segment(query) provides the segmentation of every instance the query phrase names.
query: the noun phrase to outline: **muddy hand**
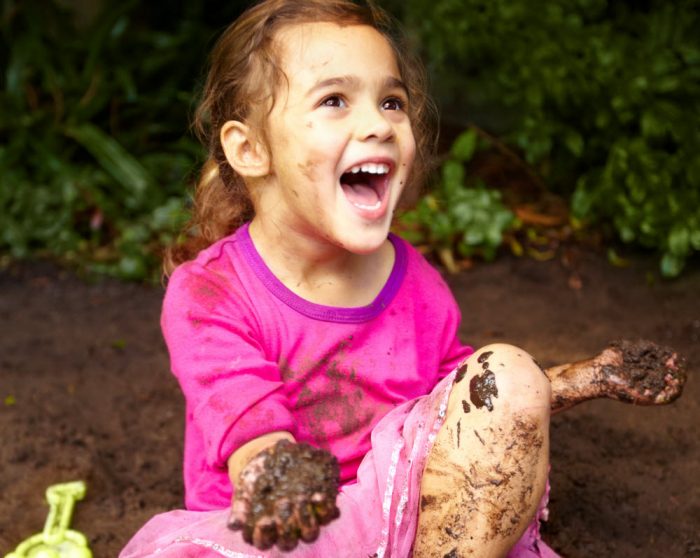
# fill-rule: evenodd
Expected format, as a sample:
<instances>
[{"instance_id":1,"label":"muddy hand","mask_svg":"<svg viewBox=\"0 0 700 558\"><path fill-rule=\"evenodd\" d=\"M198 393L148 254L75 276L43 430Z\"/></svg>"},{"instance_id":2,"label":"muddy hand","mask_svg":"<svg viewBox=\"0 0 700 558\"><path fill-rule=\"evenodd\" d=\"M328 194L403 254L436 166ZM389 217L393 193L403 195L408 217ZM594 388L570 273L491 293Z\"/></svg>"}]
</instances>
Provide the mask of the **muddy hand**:
<instances>
[{"instance_id":1,"label":"muddy hand","mask_svg":"<svg viewBox=\"0 0 700 558\"><path fill-rule=\"evenodd\" d=\"M320 527L340 516L336 505L339 477L337 460L329 453L305 444L295 444L283 439L272 447L265 450L256 456L241 473L239 487L232 508L229 527L234 530L241 530L245 541L262 550L270 549L274 544L282 551L294 550L299 541L312 542L318 537Z\"/></svg>"},{"instance_id":2,"label":"muddy hand","mask_svg":"<svg viewBox=\"0 0 700 558\"><path fill-rule=\"evenodd\" d=\"M640 340L636 341L623 340L614 342L596 358L600 372L600 381L605 395L611 398L640 405L657 405L670 403L681 395L686 378L685 360L670 348L661 346L649 341Z\"/></svg>"}]
</instances>

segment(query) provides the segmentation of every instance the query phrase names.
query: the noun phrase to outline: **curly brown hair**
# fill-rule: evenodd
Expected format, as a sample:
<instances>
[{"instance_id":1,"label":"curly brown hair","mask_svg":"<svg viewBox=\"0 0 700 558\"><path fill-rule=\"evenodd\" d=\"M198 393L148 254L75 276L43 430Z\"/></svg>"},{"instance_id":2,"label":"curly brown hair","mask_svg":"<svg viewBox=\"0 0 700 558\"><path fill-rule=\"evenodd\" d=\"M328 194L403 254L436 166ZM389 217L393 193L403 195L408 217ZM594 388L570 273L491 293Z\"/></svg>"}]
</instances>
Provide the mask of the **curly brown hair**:
<instances>
[{"instance_id":1,"label":"curly brown hair","mask_svg":"<svg viewBox=\"0 0 700 558\"><path fill-rule=\"evenodd\" d=\"M208 74L194 120L194 129L209 152L194 190L192 215L179 240L167 249L164 260L164 271L168 276L176 266L195 257L199 251L231 233L254 216L254 207L245 183L227 162L220 140L220 130L227 121L234 120L249 123L265 139L265 113L259 108L274 105L276 87L286 78L277 60L274 38L280 29L290 25L315 22L331 22L342 26L367 25L377 30L389 43L394 51L401 76L408 90L409 102L408 112L416 142L416 157L403 203L415 198L431 166L436 142L435 110L427 92L425 71L418 58L413 55L388 14L370 1L361 4L348 0L265 0L247 10L226 29L216 43L210 57Z\"/></svg>"}]
</instances>

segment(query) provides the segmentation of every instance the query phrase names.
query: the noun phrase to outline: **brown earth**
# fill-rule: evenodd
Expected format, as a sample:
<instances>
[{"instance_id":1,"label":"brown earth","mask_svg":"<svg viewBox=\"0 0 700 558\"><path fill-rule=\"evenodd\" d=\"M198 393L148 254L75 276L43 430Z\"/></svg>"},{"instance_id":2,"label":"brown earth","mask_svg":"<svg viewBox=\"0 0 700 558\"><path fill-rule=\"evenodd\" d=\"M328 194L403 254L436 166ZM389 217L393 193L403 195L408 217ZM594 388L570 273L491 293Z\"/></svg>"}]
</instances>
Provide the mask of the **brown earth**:
<instances>
[{"instance_id":1,"label":"brown earth","mask_svg":"<svg viewBox=\"0 0 700 558\"><path fill-rule=\"evenodd\" d=\"M655 262L642 257L626 268L612 267L597 254L579 250L564 266L560 260L541 262L504 256L493 264L477 266L448 279L464 313L462 337L476 346L497 340L520 344L545 366L590 356L615 338L647 338L674 347L689 359L689 379L684 396L667 407L636 407L611 401L593 401L553 417L551 518L544 528L545 538L564 556L669 557L700 556L700 441L696 430L700 420L700 386L696 380L700 358L700 272L697 265L675 281L654 280ZM182 506L181 470L183 403L176 381L169 375L167 358L158 325L162 289L107 280L87 281L43 263L0 270L0 430L3 439L0 448L0 556L11 550L23 539L42 530L48 509L43 497L46 487L53 483L83 478L88 484L87 497L77 504L72 525L87 535L96 558L114 557L137 528L156 512Z\"/></svg>"}]
</instances>

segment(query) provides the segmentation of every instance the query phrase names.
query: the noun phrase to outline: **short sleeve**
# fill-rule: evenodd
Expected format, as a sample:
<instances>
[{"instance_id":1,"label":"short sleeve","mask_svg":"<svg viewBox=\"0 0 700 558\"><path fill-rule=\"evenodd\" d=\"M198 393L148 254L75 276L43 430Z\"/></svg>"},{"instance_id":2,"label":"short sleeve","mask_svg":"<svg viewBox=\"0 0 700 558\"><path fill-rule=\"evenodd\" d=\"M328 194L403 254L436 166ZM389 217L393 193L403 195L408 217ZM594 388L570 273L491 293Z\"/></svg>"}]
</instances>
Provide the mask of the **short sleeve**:
<instances>
[{"instance_id":1,"label":"short sleeve","mask_svg":"<svg viewBox=\"0 0 700 558\"><path fill-rule=\"evenodd\" d=\"M273 431L287 431L295 433L290 405L285 393L278 363L271 360L266 353L251 304L239 283L210 271L195 262L190 262L177 269L170 278L164 302L161 324L170 355L172 371L177 378L186 399L188 430L196 429L201 437L207 465L214 468L225 468L228 457L239 447L251 439Z\"/></svg>"}]
</instances>

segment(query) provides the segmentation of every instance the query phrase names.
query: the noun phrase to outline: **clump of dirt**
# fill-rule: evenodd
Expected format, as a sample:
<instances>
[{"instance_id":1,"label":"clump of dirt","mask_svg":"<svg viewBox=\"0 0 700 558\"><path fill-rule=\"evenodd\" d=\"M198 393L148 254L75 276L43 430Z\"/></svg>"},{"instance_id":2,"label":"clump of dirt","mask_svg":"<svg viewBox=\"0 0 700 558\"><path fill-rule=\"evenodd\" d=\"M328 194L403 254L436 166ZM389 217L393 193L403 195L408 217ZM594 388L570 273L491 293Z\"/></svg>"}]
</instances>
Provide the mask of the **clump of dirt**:
<instances>
[{"instance_id":1,"label":"clump of dirt","mask_svg":"<svg viewBox=\"0 0 700 558\"><path fill-rule=\"evenodd\" d=\"M658 345L653 342L645 340L620 340L610 343L609 349L620 355L620 364L607 364L602 366L602 371L605 377L618 383L632 386L643 397L639 399L628 394L629 400L640 404L649 403L670 403L679 397L686 379L686 364L685 359L679 356L672 348Z\"/></svg>"},{"instance_id":2,"label":"clump of dirt","mask_svg":"<svg viewBox=\"0 0 700 558\"><path fill-rule=\"evenodd\" d=\"M310 543L318 537L318 525L325 525L340 516L336 502L339 486L339 466L336 458L328 452L305 443L293 443L286 440L281 440L273 446L265 450L258 456L262 463L261 471L254 480L248 516L244 524L233 524L232 529L241 529L244 540L262 549L271 548L275 543L283 551L293 550L300 539Z\"/></svg>"}]
</instances>

